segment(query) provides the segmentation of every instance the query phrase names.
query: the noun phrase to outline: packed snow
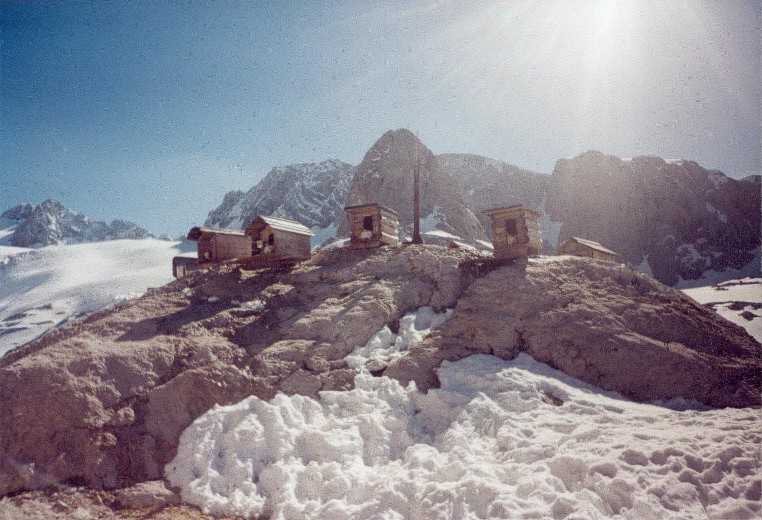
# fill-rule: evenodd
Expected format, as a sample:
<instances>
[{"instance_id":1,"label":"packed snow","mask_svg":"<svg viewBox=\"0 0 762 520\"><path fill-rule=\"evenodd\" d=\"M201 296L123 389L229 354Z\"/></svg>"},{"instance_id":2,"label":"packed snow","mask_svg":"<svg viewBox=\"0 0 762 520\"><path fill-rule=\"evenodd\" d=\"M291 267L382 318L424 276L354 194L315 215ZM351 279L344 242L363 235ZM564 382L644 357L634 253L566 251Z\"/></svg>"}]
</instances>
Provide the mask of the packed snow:
<instances>
[{"instance_id":1,"label":"packed snow","mask_svg":"<svg viewBox=\"0 0 762 520\"><path fill-rule=\"evenodd\" d=\"M370 361L379 361L386 365L392 361L404 355L410 345L420 342L431 330L440 326L451 317L453 311L449 309L441 313L437 313L430 307L422 307L415 313L408 314L400 319L398 332L396 334L386 325L374 335L370 339L364 346L355 349L346 359L348 365L352 368L360 369Z\"/></svg>"},{"instance_id":2,"label":"packed snow","mask_svg":"<svg viewBox=\"0 0 762 520\"><path fill-rule=\"evenodd\" d=\"M143 239L54 246L37 249L0 247L0 355L39 336L51 328L73 318L116 302L142 294L147 288L163 285L172 280L172 257L180 253L180 243L151 239Z\"/></svg>"},{"instance_id":3,"label":"packed snow","mask_svg":"<svg viewBox=\"0 0 762 520\"><path fill-rule=\"evenodd\" d=\"M181 489L183 499L211 513L274 519L370 519L611 518L641 520L668 518L758 518L762 487L759 454L759 411L754 409L686 410L632 402L579 381L521 354L511 362L482 354L443 364L438 371L440 387L424 394L387 377L375 377L360 369L352 391L321 392L319 399L281 394L267 402L252 396L232 406L218 406L201 416L182 433L176 458L164 469L170 482ZM384 329L348 357L353 366L362 366L362 360L389 359L447 317L424 309L401 320L399 336Z\"/></svg>"},{"instance_id":4,"label":"packed snow","mask_svg":"<svg viewBox=\"0 0 762 520\"><path fill-rule=\"evenodd\" d=\"M747 277L741 279L731 280L708 286L684 289L683 292L698 302L713 308L724 318L745 328L758 342L762 343L762 278L755 278Z\"/></svg>"}]
</instances>

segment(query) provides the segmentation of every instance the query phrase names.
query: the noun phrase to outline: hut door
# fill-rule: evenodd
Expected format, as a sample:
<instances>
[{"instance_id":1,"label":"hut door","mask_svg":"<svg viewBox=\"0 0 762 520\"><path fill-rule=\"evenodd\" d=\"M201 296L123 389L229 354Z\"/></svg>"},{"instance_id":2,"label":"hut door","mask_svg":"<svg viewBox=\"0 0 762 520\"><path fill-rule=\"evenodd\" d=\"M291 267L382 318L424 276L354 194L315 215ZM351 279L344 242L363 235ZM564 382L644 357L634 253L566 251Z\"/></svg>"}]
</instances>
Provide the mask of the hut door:
<instances>
[{"instance_id":1,"label":"hut door","mask_svg":"<svg viewBox=\"0 0 762 520\"><path fill-rule=\"evenodd\" d=\"M267 243L265 247L264 252L267 254L272 253L274 252L275 244L275 237L273 233L271 232L268 237L267 239Z\"/></svg>"},{"instance_id":2,"label":"hut door","mask_svg":"<svg viewBox=\"0 0 762 520\"><path fill-rule=\"evenodd\" d=\"M510 219L505 221L505 229L507 234L515 237L518 234L517 229L517 225L516 220Z\"/></svg>"},{"instance_id":3,"label":"hut door","mask_svg":"<svg viewBox=\"0 0 762 520\"><path fill-rule=\"evenodd\" d=\"M363 230L369 231L373 232L373 217L371 216L365 216L363 219Z\"/></svg>"}]
</instances>

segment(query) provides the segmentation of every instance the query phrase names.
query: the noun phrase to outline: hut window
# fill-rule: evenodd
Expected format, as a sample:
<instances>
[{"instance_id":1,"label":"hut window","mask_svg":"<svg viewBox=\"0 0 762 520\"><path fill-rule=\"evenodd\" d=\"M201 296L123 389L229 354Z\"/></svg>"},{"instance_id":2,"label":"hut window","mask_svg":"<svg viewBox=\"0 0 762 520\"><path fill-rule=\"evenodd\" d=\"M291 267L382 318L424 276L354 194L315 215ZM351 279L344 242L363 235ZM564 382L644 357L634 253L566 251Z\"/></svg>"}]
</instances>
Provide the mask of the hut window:
<instances>
[{"instance_id":1,"label":"hut window","mask_svg":"<svg viewBox=\"0 0 762 520\"><path fill-rule=\"evenodd\" d=\"M363 230L372 231L373 231L373 217L371 216L365 216L363 219Z\"/></svg>"},{"instance_id":2,"label":"hut window","mask_svg":"<svg viewBox=\"0 0 762 520\"><path fill-rule=\"evenodd\" d=\"M515 220L511 219L512 220L506 220L505 223L505 227L506 233L513 236L517 235L517 225Z\"/></svg>"},{"instance_id":3,"label":"hut window","mask_svg":"<svg viewBox=\"0 0 762 520\"><path fill-rule=\"evenodd\" d=\"M268 238L268 243L269 245L273 245L274 243L274 234L270 234Z\"/></svg>"}]
</instances>

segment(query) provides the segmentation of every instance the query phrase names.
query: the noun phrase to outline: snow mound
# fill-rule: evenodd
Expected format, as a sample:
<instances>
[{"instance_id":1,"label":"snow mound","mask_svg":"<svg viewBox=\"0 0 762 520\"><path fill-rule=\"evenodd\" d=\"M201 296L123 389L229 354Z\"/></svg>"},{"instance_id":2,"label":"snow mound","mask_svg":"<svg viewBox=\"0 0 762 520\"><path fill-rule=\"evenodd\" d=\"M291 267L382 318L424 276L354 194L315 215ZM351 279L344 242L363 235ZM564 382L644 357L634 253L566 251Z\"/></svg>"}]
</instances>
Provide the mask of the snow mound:
<instances>
[{"instance_id":1,"label":"snow mound","mask_svg":"<svg viewBox=\"0 0 762 520\"><path fill-rule=\"evenodd\" d=\"M393 333L389 327L385 326L370 338L368 342L362 347L355 349L346 359L348 366L359 369L371 361L378 361L387 366L391 361L403 356L410 345L419 342L435 328L440 326L451 317L453 311L449 309L442 313L437 313L430 307L421 307L417 312L408 314L400 319L398 334Z\"/></svg>"},{"instance_id":2,"label":"snow mound","mask_svg":"<svg viewBox=\"0 0 762 520\"><path fill-rule=\"evenodd\" d=\"M183 432L176 457L165 469L168 480L181 489L183 499L211 513L280 519L383 519L600 518L655 519L678 515L683 518L752 518L760 513L759 443L762 436L753 426L760 420L757 409L680 410L634 403L581 382L521 354L510 362L487 355L474 355L453 363L446 362L437 370L441 387L422 394L411 383L406 389L393 379L358 372L353 391L321 392L319 399L279 394L268 402L252 396L232 406L216 407L200 417ZM417 337L425 324L408 333L401 323L398 337L382 332L352 355L362 358L377 356Z\"/></svg>"},{"instance_id":3,"label":"snow mound","mask_svg":"<svg viewBox=\"0 0 762 520\"><path fill-rule=\"evenodd\" d=\"M122 240L72 245L51 246L33 250L11 251L0 250L0 355L39 336L49 329L67 320L117 302L142 294L147 288L163 285L172 280L171 258L178 253L178 243L152 239L138 240Z\"/></svg>"}]
</instances>

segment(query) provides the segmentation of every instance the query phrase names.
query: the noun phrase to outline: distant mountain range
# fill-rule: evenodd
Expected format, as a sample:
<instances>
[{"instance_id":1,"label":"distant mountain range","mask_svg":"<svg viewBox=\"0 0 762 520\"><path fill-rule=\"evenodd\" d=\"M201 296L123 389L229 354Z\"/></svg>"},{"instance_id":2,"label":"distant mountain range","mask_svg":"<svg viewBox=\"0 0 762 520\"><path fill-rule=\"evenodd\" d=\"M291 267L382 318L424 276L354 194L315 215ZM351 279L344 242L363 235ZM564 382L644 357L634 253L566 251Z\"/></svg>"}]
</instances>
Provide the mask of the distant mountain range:
<instances>
[{"instance_id":1,"label":"distant mountain range","mask_svg":"<svg viewBox=\"0 0 762 520\"><path fill-rule=\"evenodd\" d=\"M593 151L558 161L551 175L526 170L502 161L471 154L434 154L410 131L402 129L384 132L356 167L336 159L274 168L248 192L228 192L220 206L210 212L206 225L241 228L258 214L273 214L301 220L318 234L315 244L347 234L343 206L377 201L400 212L403 238L412 231L413 165L421 164L422 211L424 239L434 241L448 235L479 247L489 238L483 209L520 203L540 211L545 253L554 252L559 242L574 235L595 240L620 253L625 260L670 285L698 278L710 271L746 268L758 274L760 235L760 175L735 180L718 171L705 169L693 161L666 161L657 157L619 158Z\"/></svg>"},{"instance_id":2,"label":"distant mountain range","mask_svg":"<svg viewBox=\"0 0 762 520\"><path fill-rule=\"evenodd\" d=\"M94 220L64 207L60 202L50 199L36 205L26 203L7 210L0 217L4 222L3 228L7 231L2 241L17 247L41 247L49 245L65 243L94 242L108 240L150 238L154 236L143 228L134 223L122 220L113 220L110 224L102 221Z\"/></svg>"}]
</instances>

